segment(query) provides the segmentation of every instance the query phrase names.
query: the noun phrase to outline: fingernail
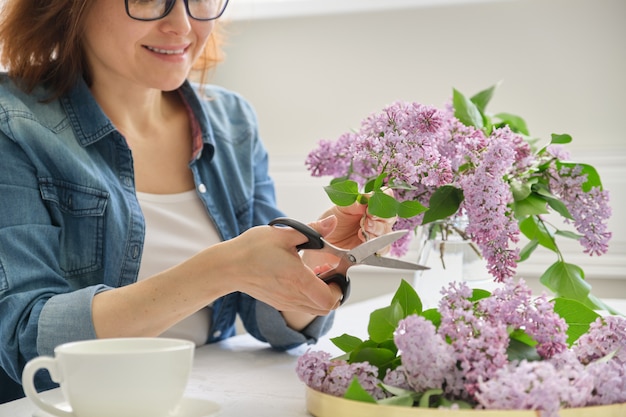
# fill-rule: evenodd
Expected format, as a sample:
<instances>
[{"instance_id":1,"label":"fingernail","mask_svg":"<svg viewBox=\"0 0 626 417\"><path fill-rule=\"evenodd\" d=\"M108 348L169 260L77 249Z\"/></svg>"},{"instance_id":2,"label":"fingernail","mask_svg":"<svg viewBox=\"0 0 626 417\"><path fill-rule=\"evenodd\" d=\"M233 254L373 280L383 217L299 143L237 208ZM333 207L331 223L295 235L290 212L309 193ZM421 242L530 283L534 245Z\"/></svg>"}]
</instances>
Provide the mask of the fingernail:
<instances>
[{"instance_id":1,"label":"fingernail","mask_svg":"<svg viewBox=\"0 0 626 417\"><path fill-rule=\"evenodd\" d=\"M331 215L321 220L320 223L322 227L326 227L332 225L335 216L333 215Z\"/></svg>"}]
</instances>

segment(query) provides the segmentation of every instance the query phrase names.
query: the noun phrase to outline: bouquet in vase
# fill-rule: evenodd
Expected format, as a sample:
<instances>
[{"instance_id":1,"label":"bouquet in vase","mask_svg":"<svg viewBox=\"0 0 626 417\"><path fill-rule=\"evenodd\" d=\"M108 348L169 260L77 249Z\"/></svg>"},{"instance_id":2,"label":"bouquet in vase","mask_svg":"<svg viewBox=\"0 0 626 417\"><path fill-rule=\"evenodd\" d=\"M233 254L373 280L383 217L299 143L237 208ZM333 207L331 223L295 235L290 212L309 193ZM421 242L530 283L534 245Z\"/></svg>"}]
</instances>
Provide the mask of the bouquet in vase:
<instances>
[{"instance_id":1,"label":"bouquet in vase","mask_svg":"<svg viewBox=\"0 0 626 417\"><path fill-rule=\"evenodd\" d=\"M312 176L333 176L325 191L336 205L349 205L356 201L367 201L370 214L386 218L397 216L396 229L413 229L435 222L460 218L467 221L462 235L473 242L486 260L488 271L498 283L514 276L517 264L529 258L538 246L546 248L555 254L556 260L541 276L541 283L558 296L573 299L595 309L613 310L591 294L582 269L574 264L566 261L558 245L559 238L577 239L586 255L601 255L607 252L611 234L606 225L611 214L608 191L603 188L599 174L592 165L571 161L564 146L573 139L567 134L554 134L546 144L532 138L523 118L507 113L489 114L486 108L495 91L495 85L469 98L455 89L450 104L440 108L413 102L396 102L365 118L358 130L345 133L335 140L322 140L306 159L306 164ZM402 255L407 251L410 234L393 245L391 254ZM551 213L564 218L563 226L549 222ZM529 242L522 248L516 246L523 234Z\"/></svg>"}]
</instances>

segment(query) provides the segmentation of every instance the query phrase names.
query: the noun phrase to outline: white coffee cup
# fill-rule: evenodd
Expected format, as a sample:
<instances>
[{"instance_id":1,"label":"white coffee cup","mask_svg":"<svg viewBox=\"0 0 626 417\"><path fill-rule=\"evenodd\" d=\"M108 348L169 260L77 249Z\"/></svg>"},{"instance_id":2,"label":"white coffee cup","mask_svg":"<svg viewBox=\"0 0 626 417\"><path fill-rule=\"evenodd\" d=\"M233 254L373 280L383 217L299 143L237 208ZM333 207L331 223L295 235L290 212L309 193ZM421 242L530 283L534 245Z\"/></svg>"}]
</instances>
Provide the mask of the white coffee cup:
<instances>
[{"instance_id":1,"label":"white coffee cup","mask_svg":"<svg viewBox=\"0 0 626 417\"><path fill-rule=\"evenodd\" d=\"M67 343L55 348L54 357L42 356L33 359L26 364L22 376L22 382L25 394L40 409L55 416L64 417L160 417L175 415L177 407L182 400L192 366L195 345L191 341L154 337L156 338L130 338L100 339ZM41 369L47 369L53 381L59 383L64 397L72 408L69 412L42 400L34 386L34 374Z\"/></svg>"}]
</instances>

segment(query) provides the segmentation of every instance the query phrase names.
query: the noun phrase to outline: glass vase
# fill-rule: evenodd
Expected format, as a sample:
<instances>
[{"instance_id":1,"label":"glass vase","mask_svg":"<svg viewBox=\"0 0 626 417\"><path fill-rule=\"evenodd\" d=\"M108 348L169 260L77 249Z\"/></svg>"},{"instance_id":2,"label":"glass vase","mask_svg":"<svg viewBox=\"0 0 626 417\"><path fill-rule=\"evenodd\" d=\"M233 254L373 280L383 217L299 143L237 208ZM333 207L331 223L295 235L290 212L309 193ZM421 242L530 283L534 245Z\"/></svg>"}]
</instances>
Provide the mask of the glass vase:
<instances>
[{"instance_id":1,"label":"glass vase","mask_svg":"<svg viewBox=\"0 0 626 417\"><path fill-rule=\"evenodd\" d=\"M492 291L497 285L488 271L486 262L482 256L479 247L469 239L465 232L468 220L464 217L456 217L433 222L419 227L416 236L418 243L418 264L429 266L430 270L416 271L413 285L422 300L425 309L436 307L441 297L441 289L452 282L464 282L471 288L479 288Z\"/></svg>"}]
</instances>

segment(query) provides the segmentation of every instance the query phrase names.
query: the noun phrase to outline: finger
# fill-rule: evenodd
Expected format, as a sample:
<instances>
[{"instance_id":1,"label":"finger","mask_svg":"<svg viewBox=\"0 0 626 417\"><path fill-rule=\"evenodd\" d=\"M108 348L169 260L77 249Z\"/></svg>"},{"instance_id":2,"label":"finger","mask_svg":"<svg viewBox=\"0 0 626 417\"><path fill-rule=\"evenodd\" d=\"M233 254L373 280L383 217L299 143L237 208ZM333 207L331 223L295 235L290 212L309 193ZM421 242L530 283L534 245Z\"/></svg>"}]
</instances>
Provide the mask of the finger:
<instances>
[{"instance_id":1,"label":"finger","mask_svg":"<svg viewBox=\"0 0 626 417\"><path fill-rule=\"evenodd\" d=\"M336 228L338 221L335 215L329 215L317 221L307 224L314 229L323 236L327 236Z\"/></svg>"},{"instance_id":2,"label":"finger","mask_svg":"<svg viewBox=\"0 0 626 417\"><path fill-rule=\"evenodd\" d=\"M393 226L396 221L396 217L387 218L383 218L371 215L370 214L364 216L361 222L361 228L365 234L371 238L381 236L392 231Z\"/></svg>"}]
</instances>

